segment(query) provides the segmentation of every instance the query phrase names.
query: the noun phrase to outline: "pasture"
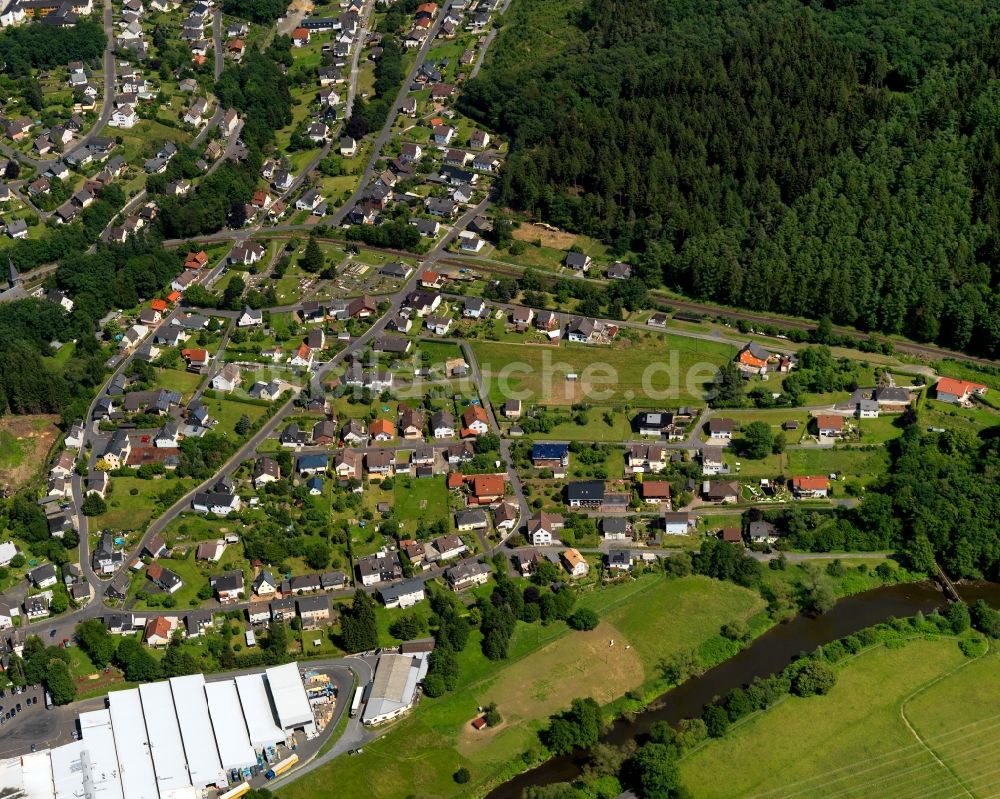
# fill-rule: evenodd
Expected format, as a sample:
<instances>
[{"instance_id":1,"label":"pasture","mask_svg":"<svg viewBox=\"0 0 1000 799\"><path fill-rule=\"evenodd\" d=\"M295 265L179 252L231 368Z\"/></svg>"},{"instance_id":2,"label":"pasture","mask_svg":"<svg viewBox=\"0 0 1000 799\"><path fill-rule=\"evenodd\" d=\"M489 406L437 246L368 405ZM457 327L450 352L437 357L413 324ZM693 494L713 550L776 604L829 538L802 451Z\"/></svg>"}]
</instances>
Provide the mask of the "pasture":
<instances>
[{"instance_id":1,"label":"pasture","mask_svg":"<svg viewBox=\"0 0 1000 799\"><path fill-rule=\"evenodd\" d=\"M825 797L860 799L874 795L928 799L995 795L1000 782L992 757L1000 737L995 713L1000 662L994 654L977 661L966 660L953 639L916 639L901 648L876 647L841 665L837 686L828 695L803 699L790 696L772 708L741 722L723 738L706 743L681 761L682 778L695 798L704 799L739 796L766 799ZM761 741L780 740L780 746L761 746Z\"/></svg>"},{"instance_id":2,"label":"pasture","mask_svg":"<svg viewBox=\"0 0 1000 799\"><path fill-rule=\"evenodd\" d=\"M470 342L492 400L498 404L512 396L527 402L559 405L592 404L635 400L644 404L682 404L702 401L719 365L735 356L736 348L727 344L671 335L643 334L636 342L621 336L610 346L565 343L559 347L479 341Z\"/></svg>"}]
</instances>

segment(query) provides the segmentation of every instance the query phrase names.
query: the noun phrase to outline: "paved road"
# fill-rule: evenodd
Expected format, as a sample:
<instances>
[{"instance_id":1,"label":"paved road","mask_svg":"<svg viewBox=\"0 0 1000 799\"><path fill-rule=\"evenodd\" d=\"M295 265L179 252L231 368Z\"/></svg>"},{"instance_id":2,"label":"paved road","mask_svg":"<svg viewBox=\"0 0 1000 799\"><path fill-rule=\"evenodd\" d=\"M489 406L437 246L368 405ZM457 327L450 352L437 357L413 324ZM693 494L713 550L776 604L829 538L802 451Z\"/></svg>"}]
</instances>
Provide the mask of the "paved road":
<instances>
[{"instance_id":1,"label":"paved road","mask_svg":"<svg viewBox=\"0 0 1000 799\"><path fill-rule=\"evenodd\" d=\"M339 226L364 195L367 190L383 148L391 136L393 127L402 104L409 94L410 87L433 44L445 16L445 10L441 9L436 20L430 29L427 38L419 51L413 66L407 75L388 114L382 129L374 143L372 154L362 175L357 188L347 202L328 217L327 221L334 226Z\"/></svg>"}]
</instances>

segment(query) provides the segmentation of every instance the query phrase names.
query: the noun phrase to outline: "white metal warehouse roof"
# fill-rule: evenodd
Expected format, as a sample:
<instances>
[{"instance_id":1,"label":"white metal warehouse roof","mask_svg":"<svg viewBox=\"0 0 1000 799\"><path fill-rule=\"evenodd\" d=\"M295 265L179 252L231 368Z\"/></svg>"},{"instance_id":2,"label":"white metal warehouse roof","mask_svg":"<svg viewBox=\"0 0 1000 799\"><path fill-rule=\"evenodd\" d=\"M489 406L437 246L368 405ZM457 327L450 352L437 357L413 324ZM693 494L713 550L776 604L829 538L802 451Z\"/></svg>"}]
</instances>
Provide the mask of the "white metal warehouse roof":
<instances>
[{"instance_id":1,"label":"white metal warehouse roof","mask_svg":"<svg viewBox=\"0 0 1000 799\"><path fill-rule=\"evenodd\" d=\"M256 753L251 745L236 686L232 680L205 683L205 691L221 763L224 770L249 767L256 763Z\"/></svg>"},{"instance_id":2,"label":"white metal warehouse roof","mask_svg":"<svg viewBox=\"0 0 1000 799\"><path fill-rule=\"evenodd\" d=\"M79 740L50 750L53 781L56 799L79 799L84 796L83 765L82 761L83 741Z\"/></svg>"},{"instance_id":3,"label":"white metal warehouse roof","mask_svg":"<svg viewBox=\"0 0 1000 799\"><path fill-rule=\"evenodd\" d=\"M52 767L49 749L35 753L27 754L20 758L21 776L28 799L54 799L54 787L52 775Z\"/></svg>"},{"instance_id":4,"label":"white metal warehouse roof","mask_svg":"<svg viewBox=\"0 0 1000 799\"><path fill-rule=\"evenodd\" d=\"M364 723L376 723L412 705L421 666L420 659L408 655L384 654L379 657L370 693L363 716Z\"/></svg>"},{"instance_id":5,"label":"white metal warehouse roof","mask_svg":"<svg viewBox=\"0 0 1000 799\"><path fill-rule=\"evenodd\" d=\"M208 709L203 674L194 674L170 678L169 683L173 694L174 706L183 741L192 783L196 787L202 787L225 780Z\"/></svg>"},{"instance_id":6,"label":"white metal warehouse roof","mask_svg":"<svg viewBox=\"0 0 1000 799\"><path fill-rule=\"evenodd\" d=\"M235 680L243 713L249 733L250 742L257 749L285 741L286 735L275 722L270 696L267 691L263 674L238 675Z\"/></svg>"},{"instance_id":7,"label":"white metal warehouse roof","mask_svg":"<svg viewBox=\"0 0 1000 799\"><path fill-rule=\"evenodd\" d=\"M157 785L139 692L137 688L109 693L110 713L119 761L119 770L126 799L158 799Z\"/></svg>"},{"instance_id":8,"label":"white metal warehouse roof","mask_svg":"<svg viewBox=\"0 0 1000 799\"><path fill-rule=\"evenodd\" d=\"M80 714L79 719L84 747L82 760L84 768L83 778L87 799L124 799L122 786L119 773L118 753L116 748L109 709L101 709Z\"/></svg>"},{"instance_id":9,"label":"white metal warehouse roof","mask_svg":"<svg viewBox=\"0 0 1000 799\"><path fill-rule=\"evenodd\" d=\"M314 718L296 662L286 664L266 669L268 683L281 726L285 729L289 729L314 723Z\"/></svg>"},{"instance_id":10,"label":"white metal warehouse roof","mask_svg":"<svg viewBox=\"0 0 1000 799\"><path fill-rule=\"evenodd\" d=\"M141 684L138 689L142 702L142 707L159 791L162 796L171 791L193 787L185 763L185 753L174 709L171 689L167 682Z\"/></svg>"}]
</instances>

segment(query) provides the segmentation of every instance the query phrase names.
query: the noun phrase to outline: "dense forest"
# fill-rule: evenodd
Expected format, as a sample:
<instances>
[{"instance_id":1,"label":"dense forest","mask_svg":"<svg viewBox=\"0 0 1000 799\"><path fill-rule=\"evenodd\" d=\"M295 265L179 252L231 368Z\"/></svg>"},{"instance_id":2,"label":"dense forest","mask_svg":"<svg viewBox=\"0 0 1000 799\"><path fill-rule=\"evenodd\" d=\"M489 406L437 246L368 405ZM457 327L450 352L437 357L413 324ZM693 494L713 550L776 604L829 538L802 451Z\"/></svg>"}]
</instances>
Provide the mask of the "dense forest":
<instances>
[{"instance_id":1,"label":"dense forest","mask_svg":"<svg viewBox=\"0 0 1000 799\"><path fill-rule=\"evenodd\" d=\"M644 280L722 303L818 318L911 337L981 354L1000 353L1000 142L997 123L1000 118L1000 8L984 0L834 0L827 2L702 0L537 0L515 4L489 62L460 99L465 111L510 135L513 147L501 181L501 201L556 224L603 239L616 254L633 253Z\"/></svg>"},{"instance_id":2,"label":"dense forest","mask_svg":"<svg viewBox=\"0 0 1000 799\"><path fill-rule=\"evenodd\" d=\"M4 66L4 73L20 76L28 76L32 68L49 68L76 60L95 62L101 58L106 45L106 38L100 21L82 20L75 25L67 27L56 27L45 25L26 25L22 27L7 28L0 36L0 61Z\"/></svg>"},{"instance_id":3,"label":"dense forest","mask_svg":"<svg viewBox=\"0 0 1000 799\"><path fill-rule=\"evenodd\" d=\"M67 315L60 306L45 300L27 299L0 305L0 413L61 413L66 422L84 416L93 388L104 380L106 356L94 335L96 322L113 307L133 307L143 299L153 296L180 271L180 256L175 251L164 251L156 242L139 239L122 246L101 246L95 254L76 253L63 258L56 272L55 283L74 297L74 310ZM61 368L46 358L52 341L75 342L73 357Z\"/></svg>"}]
</instances>

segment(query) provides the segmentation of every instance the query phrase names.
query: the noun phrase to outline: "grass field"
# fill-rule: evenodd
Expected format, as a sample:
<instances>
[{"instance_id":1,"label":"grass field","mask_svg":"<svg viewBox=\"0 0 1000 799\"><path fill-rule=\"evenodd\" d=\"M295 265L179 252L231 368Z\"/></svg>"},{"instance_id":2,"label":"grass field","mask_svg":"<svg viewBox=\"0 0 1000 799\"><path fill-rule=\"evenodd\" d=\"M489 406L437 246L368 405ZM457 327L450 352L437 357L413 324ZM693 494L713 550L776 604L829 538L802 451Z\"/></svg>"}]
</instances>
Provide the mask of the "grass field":
<instances>
[{"instance_id":1,"label":"grass field","mask_svg":"<svg viewBox=\"0 0 1000 799\"><path fill-rule=\"evenodd\" d=\"M127 530L141 529L153 516L158 506L158 496L168 490L172 491L181 486L185 492L195 485L194 479L183 479L171 480L159 479L147 480L129 477L112 477L112 489L106 500L108 511L94 518L91 523L91 528L96 530L105 528Z\"/></svg>"},{"instance_id":2,"label":"grass field","mask_svg":"<svg viewBox=\"0 0 1000 799\"><path fill-rule=\"evenodd\" d=\"M809 415L808 411L791 408L783 408L779 409L758 409L750 410L738 409L721 411L718 415L736 420L742 428L755 421L761 421L770 425L775 435L783 431L787 444L798 444L808 424ZM799 427L795 430L782 430L783 423L790 420L799 421Z\"/></svg>"},{"instance_id":3,"label":"grass field","mask_svg":"<svg viewBox=\"0 0 1000 799\"><path fill-rule=\"evenodd\" d=\"M155 386L177 391L181 393L183 401L187 402L197 389L203 376L180 369L162 369L158 371Z\"/></svg>"},{"instance_id":4,"label":"grass field","mask_svg":"<svg viewBox=\"0 0 1000 799\"><path fill-rule=\"evenodd\" d=\"M1000 737L996 708L1000 695L1000 659L993 653L973 662L964 657L953 639L929 640L918 639L897 650L879 647L862 654L841 667L838 683L828 696L803 699L791 697L769 710L748 719L720 740L712 741L687 756L681 764L682 777L695 799L736 796L763 799L822 797L854 799L876 796L939 799L994 796L1000 787L1000 776L995 765L995 753ZM761 741L777 741L781 744L762 746Z\"/></svg>"},{"instance_id":5,"label":"grass field","mask_svg":"<svg viewBox=\"0 0 1000 799\"><path fill-rule=\"evenodd\" d=\"M235 426L242 415L246 414L252 423L261 417L267 410L266 406L232 399L220 399L205 395L203 399L211 417L218 420L218 424L214 429L218 432L233 435Z\"/></svg>"},{"instance_id":6,"label":"grass field","mask_svg":"<svg viewBox=\"0 0 1000 799\"><path fill-rule=\"evenodd\" d=\"M718 366L735 355L736 349L729 345L676 336L651 334L634 343L623 339L608 347L571 344L554 347L477 341L470 343L487 385L491 399L501 403L507 396L518 395L524 401L568 405L583 402L598 403L634 399L654 402L673 401L688 402L704 400L706 383L712 379ZM569 374L578 375L573 381L566 378Z\"/></svg>"},{"instance_id":7,"label":"grass field","mask_svg":"<svg viewBox=\"0 0 1000 799\"><path fill-rule=\"evenodd\" d=\"M810 475L823 475L831 473L839 473L848 478L858 478L862 483L867 483L885 474L888 464L889 455L884 448L880 448L866 451L858 448L835 448L833 449L802 449L790 450L786 453L789 474L793 476Z\"/></svg>"},{"instance_id":8,"label":"grass field","mask_svg":"<svg viewBox=\"0 0 1000 799\"><path fill-rule=\"evenodd\" d=\"M404 488L398 478L394 485L395 512L402 531L408 534L414 533L421 519L429 525L441 518L450 519L447 488L443 479L439 477L431 479L411 479L409 487Z\"/></svg>"},{"instance_id":9,"label":"grass field","mask_svg":"<svg viewBox=\"0 0 1000 799\"><path fill-rule=\"evenodd\" d=\"M755 593L705 578L693 577L670 581L650 575L624 585L597 590L581 598L580 604L594 608L603 617L600 627L589 633L572 633L562 623L545 626L518 624L507 661L497 665L486 660L479 649L480 635L476 631L461 656L460 689L439 699L422 698L415 712L366 746L361 756L341 758L282 789L282 799L309 799L323 794L333 777L344 795L364 794L375 799L394 799L406 795L444 797L481 795L489 782L520 769L522 753L537 746L536 733L549 715L567 706L572 698L592 695L604 702L656 679L655 664L662 657L680 649L694 648L716 634L720 625L735 618L749 618L763 605ZM475 734L469 726L478 706L495 700L505 721L499 727ZM461 765L469 769L473 779L465 786L456 785L451 776ZM614 637L615 647L606 645Z\"/></svg>"}]
</instances>

